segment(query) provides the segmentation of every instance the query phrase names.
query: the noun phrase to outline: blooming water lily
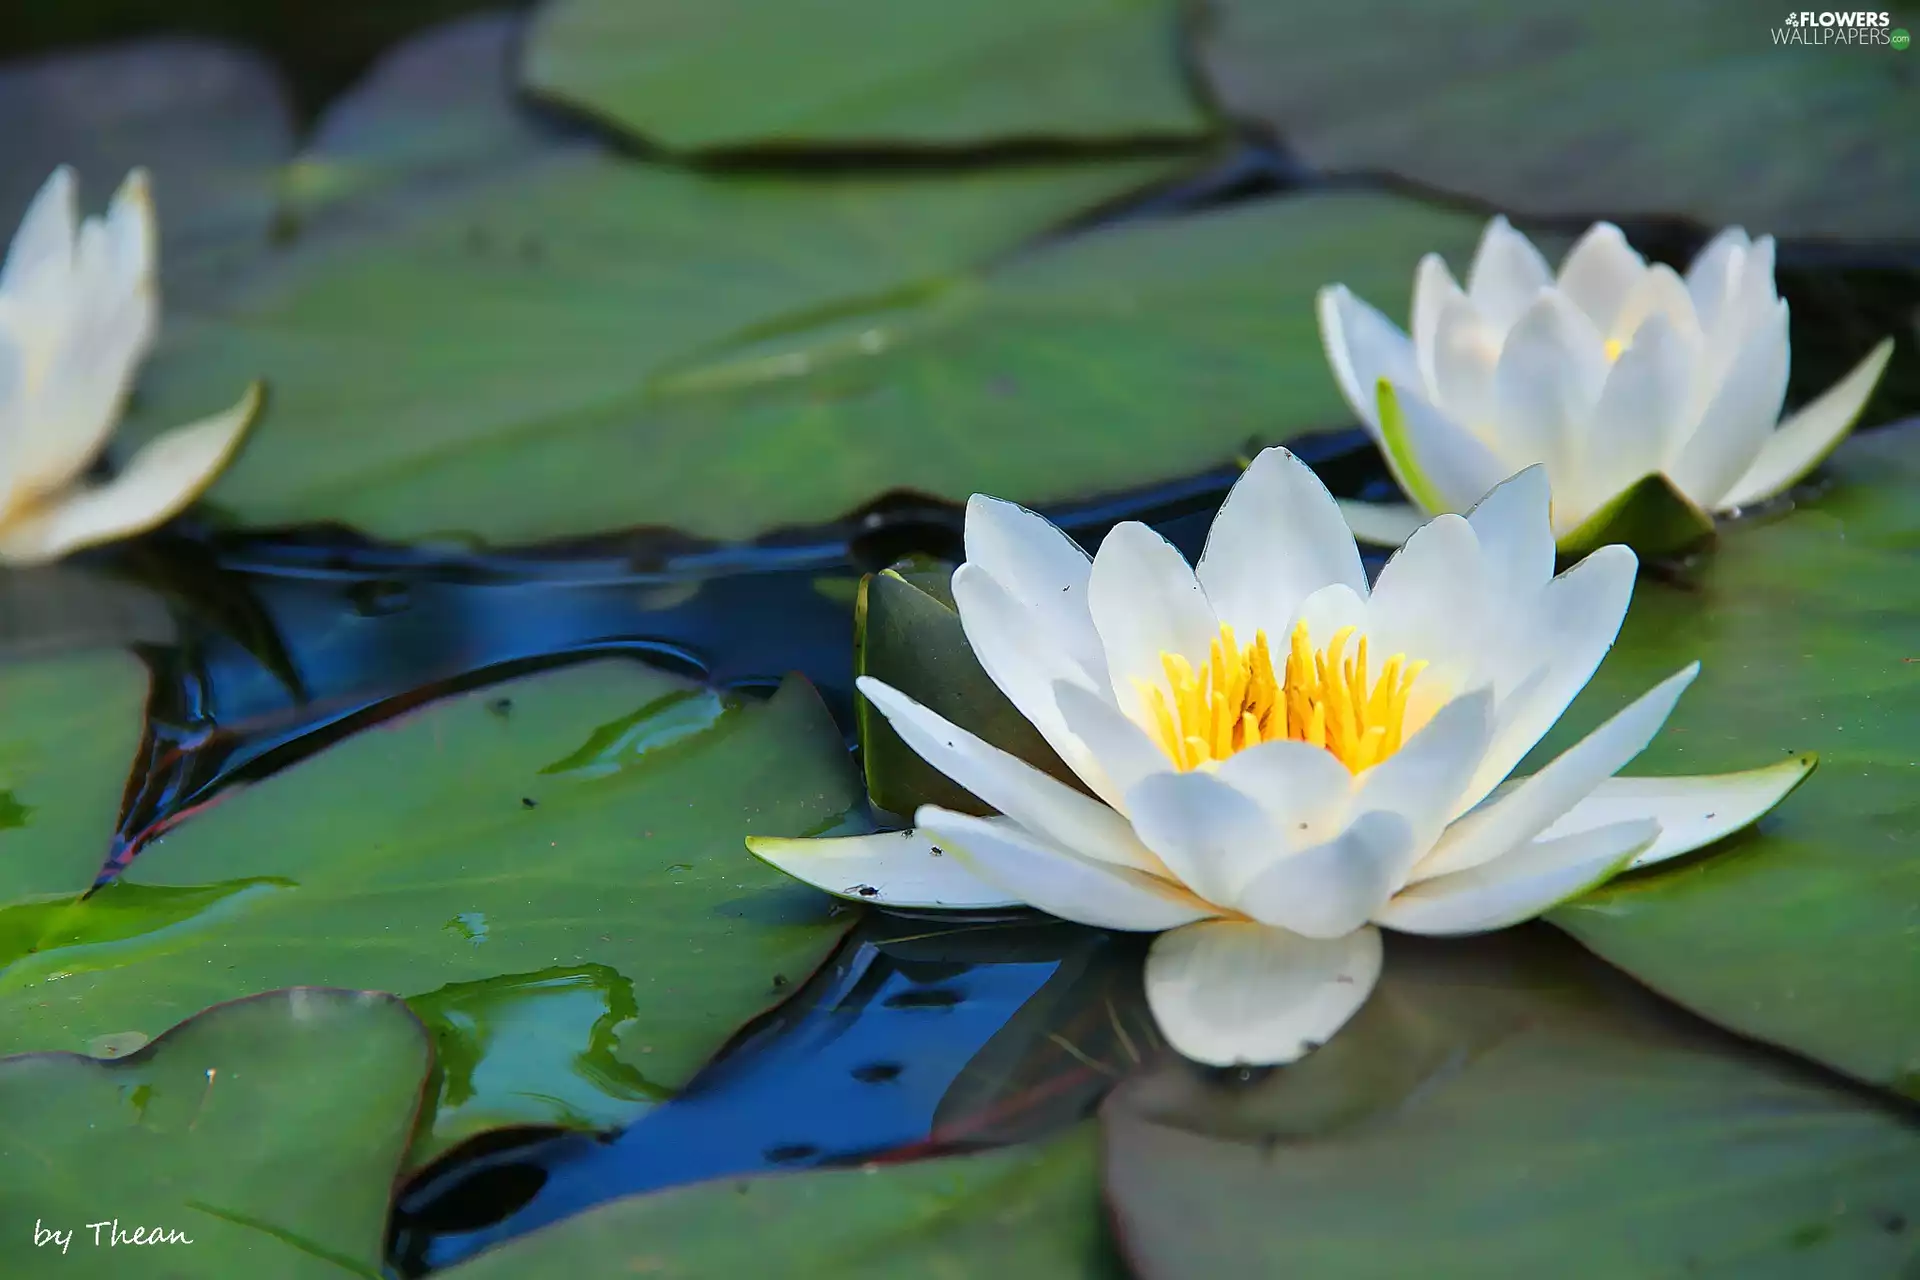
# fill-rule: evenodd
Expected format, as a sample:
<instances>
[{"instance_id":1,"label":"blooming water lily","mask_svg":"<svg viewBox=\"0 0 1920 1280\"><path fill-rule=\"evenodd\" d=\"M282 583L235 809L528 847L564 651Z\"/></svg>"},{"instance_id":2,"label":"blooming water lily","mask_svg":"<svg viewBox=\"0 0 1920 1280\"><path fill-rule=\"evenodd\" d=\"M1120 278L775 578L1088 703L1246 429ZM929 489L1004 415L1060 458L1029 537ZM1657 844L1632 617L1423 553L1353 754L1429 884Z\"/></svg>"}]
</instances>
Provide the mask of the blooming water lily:
<instances>
[{"instance_id":1,"label":"blooming water lily","mask_svg":"<svg viewBox=\"0 0 1920 1280\"><path fill-rule=\"evenodd\" d=\"M77 549L145 531L174 516L205 490L232 455L259 406L260 390L252 386L232 409L162 435L132 456L111 481L91 485L81 480L117 425L141 361L153 343L158 323L157 240L146 175L135 170L118 189L104 218L77 219L74 173L63 166L40 188L12 241L0 274L0 561L20 564L51 560Z\"/></svg>"},{"instance_id":2,"label":"blooming water lily","mask_svg":"<svg viewBox=\"0 0 1920 1280\"><path fill-rule=\"evenodd\" d=\"M1810 756L1731 776L1614 778L1658 731L1698 666L1680 670L1530 777L1507 779L1594 673L1622 625L1638 563L1627 547L1606 546L1556 578L1546 472L1534 466L1497 487L1466 516L1442 515L1418 530L1369 588L1355 542L1322 482L1287 450L1269 449L1255 459L1221 508L1197 569L1144 523L1119 524L1092 557L1039 515L980 495L967 506L964 561L951 589L968 642L987 674L1085 784L1080 791L952 724L889 685L863 677L859 688L913 750L999 812L983 818L923 805L910 832L825 840L750 839L749 848L776 867L840 896L903 908L1028 905L1091 926L1158 933L1144 974L1150 1006L1172 1045L1209 1064L1290 1062L1329 1037L1364 1003L1382 965L1380 926L1429 936L1486 932L1531 918L1622 871L1695 849L1753 822L1813 768Z\"/></svg>"},{"instance_id":3,"label":"blooming water lily","mask_svg":"<svg viewBox=\"0 0 1920 1280\"><path fill-rule=\"evenodd\" d=\"M1598 223L1570 250L1556 279L1533 243L1498 216L1485 228L1463 292L1437 254L1420 260L1414 284L1410 337L1340 284L1321 290L1317 305L1325 349L1344 396L1381 447L1400 486L1418 507L1342 504L1355 531L1370 540L1396 544L1427 514L1464 511L1504 477L1532 464L1544 465L1552 486L1552 527L1564 550L1581 552L1607 540L1620 518L1644 551L1665 551L1712 530L1710 516L1775 496L1806 474L1842 440L1872 392L1892 351L1887 338L1825 394L1780 422L1789 368L1788 307L1774 290L1772 237L1751 240L1740 228L1723 231L1698 255L1683 278L1665 265L1648 265L1611 223ZM1664 536L1644 511L1637 519L1627 508L1654 489L1666 514Z\"/></svg>"}]
</instances>

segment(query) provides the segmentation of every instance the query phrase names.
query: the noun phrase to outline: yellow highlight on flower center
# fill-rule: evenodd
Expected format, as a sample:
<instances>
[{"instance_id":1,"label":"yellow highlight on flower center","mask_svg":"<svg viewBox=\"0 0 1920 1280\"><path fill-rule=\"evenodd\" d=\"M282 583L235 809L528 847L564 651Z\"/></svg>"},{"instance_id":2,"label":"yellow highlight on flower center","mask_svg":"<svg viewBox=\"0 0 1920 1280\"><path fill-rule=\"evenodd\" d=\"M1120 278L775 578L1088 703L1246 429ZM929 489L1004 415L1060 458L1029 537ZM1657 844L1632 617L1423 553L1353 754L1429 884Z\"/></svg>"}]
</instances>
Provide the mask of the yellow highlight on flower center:
<instances>
[{"instance_id":1,"label":"yellow highlight on flower center","mask_svg":"<svg viewBox=\"0 0 1920 1280\"><path fill-rule=\"evenodd\" d=\"M1409 691L1426 662L1408 662L1403 654L1392 655L1370 681L1366 637L1362 635L1351 656L1344 651L1356 628L1342 627L1321 652L1313 652L1305 622L1295 628L1283 668L1277 677L1265 632L1258 633L1252 645L1241 646L1228 625L1212 643L1209 661L1196 671L1183 655L1161 654L1167 689L1136 680L1145 702L1153 738L1179 770L1202 768L1262 742L1291 739L1326 748L1355 774L1392 755L1402 744Z\"/></svg>"},{"instance_id":2,"label":"yellow highlight on flower center","mask_svg":"<svg viewBox=\"0 0 1920 1280\"><path fill-rule=\"evenodd\" d=\"M1618 361L1625 348L1625 343L1620 338L1610 338L1605 341L1604 349L1605 357L1610 363Z\"/></svg>"}]
</instances>

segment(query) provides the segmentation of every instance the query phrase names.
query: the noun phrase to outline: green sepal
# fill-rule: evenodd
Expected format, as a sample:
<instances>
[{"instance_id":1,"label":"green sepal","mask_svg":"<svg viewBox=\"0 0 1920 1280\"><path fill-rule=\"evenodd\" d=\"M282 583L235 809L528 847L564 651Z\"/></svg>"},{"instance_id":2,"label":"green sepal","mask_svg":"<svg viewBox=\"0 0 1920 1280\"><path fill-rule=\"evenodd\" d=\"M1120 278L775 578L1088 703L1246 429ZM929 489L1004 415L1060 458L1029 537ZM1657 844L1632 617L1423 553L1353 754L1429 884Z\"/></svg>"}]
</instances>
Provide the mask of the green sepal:
<instances>
[{"instance_id":1,"label":"green sepal","mask_svg":"<svg viewBox=\"0 0 1920 1280\"><path fill-rule=\"evenodd\" d=\"M1562 556L1579 557L1603 546L1617 543L1627 545L1643 559L1674 557L1715 538L1713 518L1680 492L1663 473L1647 474L1604 504L1579 526L1558 539L1558 549Z\"/></svg>"}]
</instances>

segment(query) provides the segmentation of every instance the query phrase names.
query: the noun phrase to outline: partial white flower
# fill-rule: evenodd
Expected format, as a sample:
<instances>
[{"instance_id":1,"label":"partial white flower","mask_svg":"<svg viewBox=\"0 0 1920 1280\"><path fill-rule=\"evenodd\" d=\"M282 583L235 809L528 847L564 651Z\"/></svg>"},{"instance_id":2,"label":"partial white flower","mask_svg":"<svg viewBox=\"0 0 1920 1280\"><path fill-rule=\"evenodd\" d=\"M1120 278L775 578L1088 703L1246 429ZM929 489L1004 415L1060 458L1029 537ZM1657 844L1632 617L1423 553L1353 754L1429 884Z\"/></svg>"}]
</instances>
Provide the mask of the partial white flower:
<instances>
[{"instance_id":1,"label":"partial white flower","mask_svg":"<svg viewBox=\"0 0 1920 1280\"><path fill-rule=\"evenodd\" d=\"M1625 547L1607 546L1556 578L1545 472L1536 466L1498 486L1468 516L1442 515L1418 530L1369 588L1354 540L1320 480L1288 452L1271 448L1257 457L1220 510L1197 570L1145 524L1120 524L1092 558L1041 516L979 495L967 507L966 561L953 575L952 590L969 643L987 673L1085 783L1091 796L990 745L877 680L859 687L914 750L1000 813L985 819L922 806L914 831L835 840L749 840L755 854L796 877L850 900L923 909L1025 905L1097 927L1159 932L1145 972L1149 1001L1169 1040L1187 1056L1212 1064L1289 1062L1329 1037L1364 1003L1381 967L1380 926L1421 934L1478 933L1529 919L1621 871L1695 849L1755 821L1808 773L1812 757L1722 777L1614 778L1659 729L1698 665L1679 671L1529 778L1507 778L1588 680L1615 638L1631 593L1637 559Z\"/></svg>"},{"instance_id":2,"label":"partial white flower","mask_svg":"<svg viewBox=\"0 0 1920 1280\"><path fill-rule=\"evenodd\" d=\"M259 387L249 387L236 407L163 435L133 455L112 480L92 486L81 479L116 427L141 361L153 343L158 325L157 240L146 176L136 169L121 185L104 218L77 219L74 173L64 165L52 174L28 208L0 270L0 561L19 564L51 560L82 547L140 533L174 516L205 490L232 455L259 406Z\"/></svg>"},{"instance_id":3,"label":"partial white flower","mask_svg":"<svg viewBox=\"0 0 1920 1280\"><path fill-rule=\"evenodd\" d=\"M1787 304L1774 291L1774 240L1728 228L1701 252L1683 278L1664 265L1648 265L1611 223L1596 223L1566 256L1557 279L1530 240L1496 216L1483 234L1463 292L1437 254L1421 259L1414 283L1410 337L1340 284L1320 290L1318 312L1323 341L1338 384L1419 512L1464 512L1499 481L1527 465L1544 464L1551 484L1554 535L1581 548L1590 543L1573 535L1649 476L1660 475L1700 513L1728 511L1776 495L1808 472L1842 440L1871 394L1893 350L1889 337L1826 393L1780 422L1789 364ZM1398 542L1419 522L1414 509L1345 504L1356 532L1371 541ZM1382 416L1383 383L1399 411Z\"/></svg>"}]
</instances>

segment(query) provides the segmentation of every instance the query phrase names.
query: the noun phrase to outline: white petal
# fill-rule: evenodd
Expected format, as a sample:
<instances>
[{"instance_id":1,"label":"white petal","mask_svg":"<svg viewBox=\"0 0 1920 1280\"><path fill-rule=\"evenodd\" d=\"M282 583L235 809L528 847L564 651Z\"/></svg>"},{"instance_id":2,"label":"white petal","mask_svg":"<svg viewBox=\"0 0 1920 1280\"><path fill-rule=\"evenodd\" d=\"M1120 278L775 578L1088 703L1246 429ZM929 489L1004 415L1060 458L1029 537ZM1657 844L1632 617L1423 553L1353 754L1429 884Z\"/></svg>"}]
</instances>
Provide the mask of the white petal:
<instances>
[{"instance_id":1,"label":"white petal","mask_svg":"<svg viewBox=\"0 0 1920 1280\"><path fill-rule=\"evenodd\" d=\"M1421 258L1416 271L1411 310L1411 336L1423 392L1430 398L1436 395L1433 354L1438 323L1442 309L1451 300L1467 301L1465 295L1438 254L1428 253ZM1388 375L1393 381L1410 381L1403 377Z\"/></svg>"},{"instance_id":2,"label":"white petal","mask_svg":"<svg viewBox=\"0 0 1920 1280\"><path fill-rule=\"evenodd\" d=\"M1225 906L1231 904L1239 886L1290 851L1283 833L1258 803L1208 772L1164 772L1147 777L1129 791L1125 800L1139 836L1160 856L1174 878L1204 900Z\"/></svg>"},{"instance_id":3,"label":"white petal","mask_svg":"<svg viewBox=\"0 0 1920 1280\"><path fill-rule=\"evenodd\" d=\"M130 283L151 285L157 270L158 234L147 171L137 168L127 175L111 200L106 220L111 273L118 279Z\"/></svg>"},{"instance_id":4,"label":"white petal","mask_svg":"<svg viewBox=\"0 0 1920 1280\"><path fill-rule=\"evenodd\" d=\"M1331 583L1343 583L1364 592L1367 580L1355 542L1328 490L1312 470L1283 448L1263 449L1232 488L1211 527L1195 574L1220 622L1230 625L1245 643L1261 630L1275 643L1283 643L1288 625L1307 596Z\"/></svg>"},{"instance_id":5,"label":"white petal","mask_svg":"<svg viewBox=\"0 0 1920 1280\"><path fill-rule=\"evenodd\" d=\"M1621 822L1648 817L1660 823L1660 837L1633 860L1632 867L1644 866L1696 850L1748 826L1775 807L1813 771L1817 759L1809 754L1761 768L1728 774L1662 777L1613 777L1603 781L1595 791L1542 833L1542 839L1573 835Z\"/></svg>"},{"instance_id":6,"label":"white petal","mask_svg":"<svg viewBox=\"0 0 1920 1280\"><path fill-rule=\"evenodd\" d=\"M1600 336L1583 314L1557 291L1541 294L1515 323L1508 337L1494 375L1495 425L1502 455L1518 464L1545 462L1557 485L1561 476L1568 474L1575 455L1573 446L1585 429L1606 377L1607 364Z\"/></svg>"},{"instance_id":7,"label":"white petal","mask_svg":"<svg viewBox=\"0 0 1920 1280\"><path fill-rule=\"evenodd\" d=\"M1113 793L1107 802L1123 813L1127 812L1125 792L1145 777L1171 768L1173 764L1151 737L1136 723L1116 707L1105 692L1096 693L1074 682L1060 681L1053 685L1055 703L1068 731L1087 749Z\"/></svg>"},{"instance_id":8,"label":"white petal","mask_svg":"<svg viewBox=\"0 0 1920 1280\"><path fill-rule=\"evenodd\" d=\"M1503 928L1535 917L1613 877L1659 836L1658 823L1644 819L1609 825L1562 838L1534 840L1490 862L1414 885L1397 895L1377 917L1379 924L1404 932L1440 936L1478 933Z\"/></svg>"},{"instance_id":9,"label":"white petal","mask_svg":"<svg viewBox=\"0 0 1920 1280\"><path fill-rule=\"evenodd\" d=\"M1410 826L1399 814L1382 811L1364 812L1333 840L1291 854L1267 866L1240 889L1231 905L1258 922L1311 938L1332 940L1347 936L1361 927L1384 906L1400 882L1416 853Z\"/></svg>"},{"instance_id":10,"label":"white petal","mask_svg":"<svg viewBox=\"0 0 1920 1280\"><path fill-rule=\"evenodd\" d=\"M1808 473L1844 438L1873 392L1892 354L1894 343L1891 337L1882 340L1852 371L1817 398L1786 419L1764 441L1754 463L1719 501L1719 509L1724 510L1760 502L1786 489Z\"/></svg>"},{"instance_id":11,"label":"white petal","mask_svg":"<svg viewBox=\"0 0 1920 1280\"><path fill-rule=\"evenodd\" d=\"M142 361L153 342L158 322L157 305L149 289L139 285L135 293L117 297L95 296L77 299L73 325L60 334L48 357L26 432L13 459L20 487L39 496L55 493L68 487L102 451L116 427ZM99 223L90 223L91 239L98 243L105 235Z\"/></svg>"},{"instance_id":12,"label":"white petal","mask_svg":"<svg viewBox=\"0 0 1920 1280\"><path fill-rule=\"evenodd\" d=\"M0 560L21 565L51 560L77 549L140 533L159 525L189 506L214 480L238 448L261 403L260 387L255 383L233 408L207 419L166 432L138 451L112 480L100 486L70 491L0 525Z\"/></svg>"},{"instance_id":13,"label":"white petal","mask_svg":"<svg viewBox=\"0 0 1920 1280\"><path fill-rule=\"evenodd\" d=\"M1320 289L1315 300L1323 345L1336 381L1361 423L1378 438L1379 427L1374 389L1381 377L1414 384L1419 374L1411 343L1403 333L1378 310L1354 297L1342 284Z\"/></svg>"},{"instance_id":14,"label":"white petal","mask_svg":"<svg viewBox=\"0 0 1920 1280\"><path fill-rule=\"evenodd\" d=\"M1570 477L1572 492L1565 495L1589 514L1647 474L1659 472L1690 423L1693 380L1699 354L1697 339L1684 338L1664 316L1654 316L1639 328L1610 371L1582 442L1580 462Z\"/></svg>"},{"instance_id":15,"label":"white petal","mask_svg":"<svg viewBox=\"0 0 1920 1280\"><path fill-rule=\"evenodd\" d=\"M839 898L885 907L917 909L986 909L1024 905L976 875L959 858L949 855L923 831L908 830L851 837L806 839L747 837L746 846L754 855L780 871Z\"/></svg>"},{"instance_id":16,"label":"white petal","mask_svg":"<svg viewBox=\"0 0 1920 1280\"><path fill-rule=\"evenodd\" d=\"M1395 477L1414 502L1430 512L1466 511L1514 470L1474 434L1433 407L1408 384L1383 382L1377 390L1381 398L1382 446Z\"/></svg>"},{"instance_id":17,"label":"white petal","mask_svg":"<svg viewBox=\"0 0 1920 1280\"><path fill-rule=\"evenodd\" d=\"M1367 604L1366 627L1371 663L1383 663L1394 653L1431 664L1432 677L1449 682L1462 679L1474 666L1481 648L1477 634L1488 604L1486 578L1476 534L1464 516L1443 513L1424 525L1390 558L1377 579ZM1317 647L1329 637L1316 633L1311 638Z\"/></svg>"},{"instance_id":18,"label":"white petal","mask_svg":"<svg viewBox=\"0 0 1920 1280\"><path fill-rule=\"evenodd\" d=\"M1218 765L1212 776L1259 804L1282 835L1290 851L1322 842L1337 834L1346 821L1350 801L1356 789L1352 773L1329 751L1301 741L1275 740L1244 749Z\"/></svg>"},{"instance_id":19,"label":"white petal","mask_svg":"<svg viewBox=\"0 0 1920 1280\"><path fill-rule=\"evenodd\" d=\"M1597 330L1607 333L1630 291L1648 269L1645 261L1629 244L1617 225L1602 221L1594 224L1579 240L1563 261L1558 278L1558 289L1586 314Z\"/></svg>"},{"instance_id":20,"label":"white petal","mask_svg":"<svg viewBox=\"0 0 1920 1280\"><path fill-rule=\"evenodd\" d=\"M1498 704L1493 739L1463 798L1462 810L1491 792L1542 738L1590 679L1616 638L1632 595L1638 558L1625 546L1611 545L1594 552L1549 583L1533 616L1512 619L1521 647L1511 648L1504 659L1515 670L1515 683Z\"/></svg>"},{"instance_id":21,"label":"white petal","mask_svg":"<svg viewBox=\"0 0 1920 1280\"><path fill-rule=\"evenodd\" d=\"M1162 654L1178 654L1197 667L1206 661L1220 625L1192 569L1176 549L1150 527L1138 522L1122 522L1105 537L1095 557L1089 589L1089 606L1105 652L1116 704L1144 726L1148 715L1136 681L1165 689Z\"/></svg>"},{"instance_id":22,"label":"white petal","mask_svg":"<svg viewBox=\"0 0 1920 1280\"><path fill-rule=\"evenodd\" d=\"M1537 464L1520 471L1497 485L1467 513L1467 522L1476 537L1489 591L1496 600L1518 601L1532 599L1554 576L1556 550L1550 515L1552 496L1546 467Z\"/></svg>"},{"instance_id":23,"label":"white petal","mask_svg":"<svg viewBox=\"0 0 1920 1280\"><path fill-rule=\"evenodd\" d=\"M989 805L1037 835L1084 856L1129 867L1159 871L1159 862L1139 841L1126 819L1114 810L950 722L899 691L869 676L858 679L858 688L916 754Z\"/></svg>"},{"instance_id":24,"label":"white petal","mask_svg":"<svg viewBox=\"0 0 1920 1280\"><path fill-rule=\"evenodd\" d=\"M1714 333L1723 319L1751 242L1742 227L1730 227L1720 232L1699 253L1688 268L1686 283L1704 331Z\"/></svg>"},{"instance_id":25,"label":"white petal","mask_svg":"<svg viewBox=\"0 0 1920 1280\"><path fill-rule=\"evenodd\" d=\"M1528 238L1511 227L1504 215L1492 218L1482 236L1468 274L1467 294L1488 322L1503 331L1514 324L1542 290L1553 283L1550 267Z\"/></svg>"},{"instance_id":26,"label":"white petal","mask_svg":"<svg viewBox=\"0 0 1920 1280\"><path fill-rule=\"evenodd\" d=\"M69 270L75 253L77 214L74 171L63 164L51 173L30 203L11 242L4 266L0 268L0 291L11 292L23 288L31 278L48 269Z\"/></svg>"},{"instance_id":27,"label":"white petal","mask_svg":"<svg viewBox=\"0 0 1920 1280\"><path fill-rule=\"evenodd\" d=\"M965 562L986 571L1030 618L1025 643L1055 646L1084 669L1088 683L1100 688L1106 681L1103 651L1087 608L1087 589L1091 571L1091 557L1064 532L1041 516L1015 504L976 493L968 501L965 520Z\"/></svg>"},{"instance_id":28,"label":"white petal","mask_svg":"<svg viewBox=\"0 0 1920 1280\"><path fill-rule=\"evenodd\" d=\"M1144 975L1148 1003L1162 1032L1177 1051L1198 1062L1215 1066L1279 1064L1294 1061L1326 1042L1364 1004L1379 976L1383 952L1378 932L1368 927L1336 940L1312 940L1255 924L1223 921L1191 926L1158 937L1149 952Z\"/></svg>"},{"instance_id":29,"label":"white petal","mask_svg":"<svg viewBox=\"0 0 1920 1280\"><path fill-rule=\"evenodd\" d=\"M957 856L979 877L1000 887L1011 898L1063 919L1102 928L1156 932L1219 914L1214 908L1167 881L1125 867L1080 857L1016 826L924 806L915 815L916 827L950 856Z\"/></svg>"},{"instance_id":30,"label":"white petal","mask_svg":"<svg viewBox=\"0 0 1920 1280\"><path fill-rule=\"evenodd\" d=\"M1463 871L1499 859L1539 835L1644 749L1666 721L1679 697L1699 672L1696 662L1671 677L1616 714L1539 771L1456 821L1414 871L1413 880L1420 881Z\"/></svg>"},{"instance_id":31,"label":"white petal","mask_svg":"<svg viewBox=\"0 0 1920 1280\"><path fill-rule=\"evenodd\" d=\"M1609 329L1603 331L1610 338L1625 344L1632 341L1642 325L1656 316L1664 318L1676 333L1690 340L1698 340L1702 330L1687 286L1673 270L1663 264L1656 264L1643 274L1623 301Z\"/></svg>"},{"instance_id":32,"label":"white petal","mask_svg":"<svg viewBox=\"0 0 1920 1280\"><path fill-rule=\"evenodd\" d=\"M1435 325L1430 351L1428 385L1435 404L1452 419L1478 431L1492 428L1496 416L1495 374L1503 347L1503 332L1485 322L1469 300L1461 296L1444 302Z\"/></svg>"},{"instance_id":33,"label":"white petal","mask_svg":"<svg viewBox=\"0 0 1920 1280\"><path fill-rule=\"evenodd\" d=\"M985 673L1067 764L1096 794L1113 804L1118 794L1104 775L1091 749L1068 728L1056 705L1053 691L1056 681L1080 682L1087 679L1083 666L1065 646L1034 643L1032 617L991 574L977 564L964 563L954 571L951 588L967 642Z\"/></svg>"},{"instance_id":34,"label":"white petal","mask_svg":"<svg viewBox=\"0 0 1920 1280\"><path fill-rule=\"evenodd\" d=\"M1426 516L1417 507L1403 503L1379 503L1335 498L1337 508L1357 542L1380 547L1398 547L1424 523Z\"/></svg>"},{"instance_id":35,"label":"white petal","mask_svg":"<svg viewBox=\"0 0 1920 1280\"><path fill-rule=\"evenodd\" d=\"M1756 460L1766 439L1775 429L1787 384L1789 365L1787 303L1776 302L1771 317L1748 338L1692 434L1665 470L1674 485L1703 508L1714 509Z\"/></svg>"},{"instance_id":36,"label":"white petal","mask_svg":"<svg viewBox=\"0 0 1920 1280\"><path fill-rule=\"evenodd\" d=\"M1407 857L1387 891L1397 890L1415 861L1429 851L1455 813L1459 801L1486 750L1492 730L1492 692L1484 688L1468 692L1447 703L1391 757L1361 774L1355 809L1391 812L1405 821L1410 836Z\"/></svg>"}]
</instances>

